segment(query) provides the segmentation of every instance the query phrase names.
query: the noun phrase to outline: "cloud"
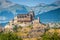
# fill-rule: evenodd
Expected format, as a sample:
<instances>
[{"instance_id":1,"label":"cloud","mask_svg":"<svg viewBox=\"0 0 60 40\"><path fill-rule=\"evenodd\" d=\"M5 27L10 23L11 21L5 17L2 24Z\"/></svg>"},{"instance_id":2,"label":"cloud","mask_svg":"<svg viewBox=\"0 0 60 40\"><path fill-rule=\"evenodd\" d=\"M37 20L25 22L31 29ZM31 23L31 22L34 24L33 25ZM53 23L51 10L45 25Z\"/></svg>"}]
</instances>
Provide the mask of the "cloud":
<instances>
[{"instance_id":1,"label":"cloud","mask_svg":"<svg viewBox=\"0 0 60 40\"><path fill-rule=\"evenodd\" d=\"M4 23L8 22L6 17L4 16L0 16L0 23Z\"/></svg>"},{"instance_id":2,"label":"cloud","mask_svg":"<svg viewBox=\"0 0 60 40\"><path fill-rule=\"evenodd\" d=\"M0 20L6 20L7 18L3 16L0 16Z\"/></svg>"},{"instance_id":3,"label":"cloud","mask_svg":"<svg viewBox=\"0 0 60 40\"><path fill-rule=\"evenodd\" d=\"M0 23L7 23L9 21L0 21Z\"/></svg>"}]
</instances>

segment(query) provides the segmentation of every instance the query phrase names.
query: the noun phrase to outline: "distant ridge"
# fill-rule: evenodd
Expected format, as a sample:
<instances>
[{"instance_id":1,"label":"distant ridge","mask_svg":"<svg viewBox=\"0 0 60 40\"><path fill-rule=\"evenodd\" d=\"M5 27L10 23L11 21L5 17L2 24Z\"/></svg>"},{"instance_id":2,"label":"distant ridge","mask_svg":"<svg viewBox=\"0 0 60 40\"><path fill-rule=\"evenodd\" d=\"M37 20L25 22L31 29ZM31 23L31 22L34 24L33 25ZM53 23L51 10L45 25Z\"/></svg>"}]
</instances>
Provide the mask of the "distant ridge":
<instances>
[{"instance_id":1,"label":"distant ridge","mask_svg":"<svg viewBox=\"0 0 60 40\"><path fill-rule=\"evenodd\" d=\"M44 23L48 23L52 22L50 23L54 22L52 23L59 22L60 22L60 8L53 10L40 14L36 15L36 17L40 17L40 21Z\"/></svg>"}]
</instances>

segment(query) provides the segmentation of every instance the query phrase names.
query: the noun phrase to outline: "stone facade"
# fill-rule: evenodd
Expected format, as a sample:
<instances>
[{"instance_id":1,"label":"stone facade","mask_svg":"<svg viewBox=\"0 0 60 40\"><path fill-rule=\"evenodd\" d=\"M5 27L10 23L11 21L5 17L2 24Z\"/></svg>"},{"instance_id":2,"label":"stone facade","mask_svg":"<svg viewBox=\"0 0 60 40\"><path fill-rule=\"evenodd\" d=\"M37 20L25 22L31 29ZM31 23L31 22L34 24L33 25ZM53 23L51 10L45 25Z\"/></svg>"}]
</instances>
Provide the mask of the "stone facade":
<instances>
[{"instance_id":1,"label":"stone facade","mask_svg":"<svg viewBox=\"0 0 60 40\"><path fill-rule=\"evenodd\" d=\"M17 22L32 22L34 19L34 12L32 11L27 14L18 14L17 17Z\"/></svg>"}]
</instances>

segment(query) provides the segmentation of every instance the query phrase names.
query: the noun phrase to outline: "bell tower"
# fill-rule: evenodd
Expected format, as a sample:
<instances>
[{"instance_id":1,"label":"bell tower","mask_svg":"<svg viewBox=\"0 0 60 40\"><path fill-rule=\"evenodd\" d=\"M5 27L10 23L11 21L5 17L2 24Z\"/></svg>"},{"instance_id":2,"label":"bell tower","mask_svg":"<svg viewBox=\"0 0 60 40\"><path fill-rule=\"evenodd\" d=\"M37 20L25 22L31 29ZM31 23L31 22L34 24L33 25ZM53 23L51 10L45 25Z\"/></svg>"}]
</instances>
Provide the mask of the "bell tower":
<instances>
[{"instance_id":1,"label":"bell tower","mask_svg":"<svg viewBox=\"0 0 60 40\"><path fill-rule=\"evenodd\" d=\"M32 10L30 10L29 15L31 15L32 20L34 20L35 14L34 16L34 11Z\"/></svg>"},{"instance_id":2,"label":"bell tower","mask_svg":"<svg viewBox=\"0 0 60 40\"><path fill-rule=\"evenodd\" d=\"M38 16L38 21L40 24L40 18Z\"/></svg>"}]
</instances>

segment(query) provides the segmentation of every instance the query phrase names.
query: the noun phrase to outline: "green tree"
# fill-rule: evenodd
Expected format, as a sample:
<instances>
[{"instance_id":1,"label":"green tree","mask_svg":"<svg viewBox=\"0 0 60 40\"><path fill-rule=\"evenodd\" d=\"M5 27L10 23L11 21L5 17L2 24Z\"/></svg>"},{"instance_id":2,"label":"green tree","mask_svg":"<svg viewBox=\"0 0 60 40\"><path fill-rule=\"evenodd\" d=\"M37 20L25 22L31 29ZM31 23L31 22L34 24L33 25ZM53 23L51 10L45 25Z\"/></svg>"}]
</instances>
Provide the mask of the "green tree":
<instances>
[{"instance_id":1,"label":"green tree","mask_svg":"<svg viewBox=\"0 0 60 40\"><path fill-rule=\"evenodd\" d=\"M14 25L13 29L16 33L18 28L17 25Z\"/></svg>"},{"instance_id":2,"label":"green tree","mask_svg":"<svg viewBox=\"0 0 60 40\"><path fill-rule=\"evenodd\" d=\"M33 29L33 25L29 25L28 27L32 29Z\"/></svg>"},{"instance_id":3,"label":"green tree","mask_svg":"<svg viewBox=\"0 0 60 40\"><path fill-rule=\"evenodd\" d=\"M22 40L20 36L18 39L18 36L16 34L12 33L8 32L10 33L1 33L0 36L0 40Z\"/></svg>"},{"instance_id":4,"label":"green tree","mask_svg":"<svg viewBox=\"0 0 60 40\"><path fill-rule=\"evenodd\" d=\"M52 35L48 33L47 35L46 33L42 36L43 40L60 40L60 35L59 37L57 32L53 32L55 33L53 34Z\"/></svg>"}]
</instances>

